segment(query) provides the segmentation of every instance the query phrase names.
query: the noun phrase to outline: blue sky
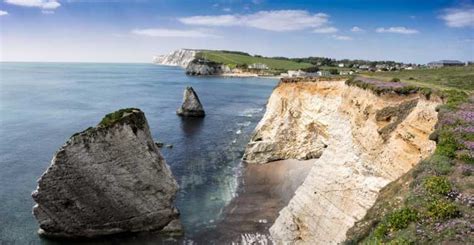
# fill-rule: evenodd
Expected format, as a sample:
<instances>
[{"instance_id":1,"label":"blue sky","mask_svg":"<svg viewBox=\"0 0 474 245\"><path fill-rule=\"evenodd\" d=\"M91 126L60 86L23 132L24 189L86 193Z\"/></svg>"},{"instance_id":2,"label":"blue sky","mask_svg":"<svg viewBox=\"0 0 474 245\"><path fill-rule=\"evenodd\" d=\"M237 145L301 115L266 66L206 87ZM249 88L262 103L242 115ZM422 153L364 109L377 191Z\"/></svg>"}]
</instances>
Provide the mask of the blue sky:
<instances>
[{"instance_id":1,"label":"blue sky","mask_svg":"<svg viewBox=\"0 0 474 245\"><path fill-rule=\"evenodd\" d=\"M197 48L238 50L268 56L286 56L293 57L322 56L336 58L387 60L422 63L442 59L474 60L474 1L428 0L424 1L410 0L389 1L371 0L280 1L258 0L204 0L198 1L158 0L0 0L0 58L4 61L80 61L103 62L150 62L153 55L166 53L179 48Z\"/></svg>"}]
</instances>

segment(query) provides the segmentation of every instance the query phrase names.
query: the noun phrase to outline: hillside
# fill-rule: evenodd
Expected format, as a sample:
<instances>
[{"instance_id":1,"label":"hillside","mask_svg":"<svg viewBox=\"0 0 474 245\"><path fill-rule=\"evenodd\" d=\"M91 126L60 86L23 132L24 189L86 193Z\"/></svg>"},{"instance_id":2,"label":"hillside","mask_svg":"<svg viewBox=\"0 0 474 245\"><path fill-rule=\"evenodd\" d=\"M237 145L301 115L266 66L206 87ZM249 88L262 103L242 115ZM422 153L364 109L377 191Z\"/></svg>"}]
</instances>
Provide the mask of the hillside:
<instances>
[{"instance_id":1,"label":"hillside","mask_svg":"<svg viewBox=\"0 0 474 245\"><path fill-rule=\"evenodd\" d=\"M220 51L213 51L207 50L205 51L201 51L196 54L196 58L201 58L216 62L225 64L232 68L243 65L250 65L256 63L261 63L267 65L271 70L278 71L296 70L314 66L309 63L301 63L289 60L262 57L258 56L252 56L245 53L236 52Z\"/></svg>"},{"instance_id":2,"label":"hillside","mask_svg":"<svg viewBox=\"0 0 474 245\"><path fill-rule=\"evenodd\" d=\"M435 130L429 137L437 143L435 152L429 157L424 159L411 170L381 190L377 200L362 220L358 221L347 233L347 244L472 244L474 237L472 232L473 202L473 194L474 132L474 98L472 94L474 86L474 68L470 67L450 67L438 69L376 73L367 73L365 78L357 78L347 81L350 85L372 90L377 93L386 90L387 86L392 86L395 92L404 94L419 91L429 97L433 94L442 98L445 103L437 107L438 119ZM400 78L402 82L387 82L394 77Z\"/></svg>"},{"instance_id":3,"label":"hillside","mask_svg":"<svg viewBox=\"0 0 474 245\"><path fill-rule=\"evenodd\" d=\"M474 91L474 66L470 66L454 67L445 67L437 69L425 69L407 70L383 72L366 72L361 75L386 81L388 81L394 78L398 78L403 82L417 86L444 89L452 88L453 89L459 89L469 91Z\"/></svg>"}]
</instances>

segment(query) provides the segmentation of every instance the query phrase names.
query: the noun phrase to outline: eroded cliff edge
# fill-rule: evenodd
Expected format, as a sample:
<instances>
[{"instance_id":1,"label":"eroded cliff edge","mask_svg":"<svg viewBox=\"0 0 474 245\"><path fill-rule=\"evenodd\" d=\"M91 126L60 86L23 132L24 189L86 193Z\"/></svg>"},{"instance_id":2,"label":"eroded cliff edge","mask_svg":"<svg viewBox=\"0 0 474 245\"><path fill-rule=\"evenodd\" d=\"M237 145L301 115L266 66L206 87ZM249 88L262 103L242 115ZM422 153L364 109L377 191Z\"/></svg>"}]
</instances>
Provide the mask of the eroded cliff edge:
<instances>
[{"instance_id":1,"label":"eroded cliff edge","mask_svg":"<svg viewBox=\"0 0 474 245\"><path fill-rule=\"evenodd\" d=\"M279 159L315 159L312 169L287 206L282 210L270 230L273 240L278 243L334 244L344 241L346 232L354 223L362 218L375 201L380 189L411 169L418 162L432 153L436 145L429 137L437 121L436 107L441 102L435 99L428 100L423 95L416 93L405 95L389 94L377 95L370 91L346 85L344 80L327 81L290 79L284 80L276 87L269 100L266 112L245 152L244 159L252 163L264 163Z\"/></svg>"},{"instance_id":2,"label":"eroded cliff edge","mask_svg":"<svg viewBox=\"0 0 474 245\"><path fill-rule=\"evenodd\" d=\"M92 237L125 232L154 231L180 232L179 214L173 203L178 187L177 183L159 150L153 141L145 115L140 109L128 108L109 114L96 126L74 135L59 149L53 158L50 166L38 181L38 187L32 196L36 204L33 211L40 227L39 234L56 237Z\"/></svg>"}]
</instances>

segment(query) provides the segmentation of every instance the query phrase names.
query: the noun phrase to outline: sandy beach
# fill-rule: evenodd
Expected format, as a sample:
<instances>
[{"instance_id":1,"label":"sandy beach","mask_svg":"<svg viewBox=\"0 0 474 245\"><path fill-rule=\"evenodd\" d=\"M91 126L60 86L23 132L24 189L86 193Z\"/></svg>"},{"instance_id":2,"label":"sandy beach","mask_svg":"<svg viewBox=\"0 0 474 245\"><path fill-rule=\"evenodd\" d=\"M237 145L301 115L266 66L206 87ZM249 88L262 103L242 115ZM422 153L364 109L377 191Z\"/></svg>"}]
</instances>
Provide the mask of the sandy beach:
<instances>
[{"instance_id":1,"label":"sandy beach","mask_svg":"<svg viewBox=\"0 0 474 245\"><path fill-rule=\"evenodd\" d=\"M252 238L255 234L268 235L268 230L277 217L280 210L287 205L297 188L301 185L315 160L298 161L300 160L282 160L264 164L250 164L245 166L244 172L241 178L241 183L239 187L238 194L225 209L221 220L217 224L217 231L209 235L216 238L217 241L231 241L240 242L243 234L249 234Z\"/></svg>"}]
</instances>

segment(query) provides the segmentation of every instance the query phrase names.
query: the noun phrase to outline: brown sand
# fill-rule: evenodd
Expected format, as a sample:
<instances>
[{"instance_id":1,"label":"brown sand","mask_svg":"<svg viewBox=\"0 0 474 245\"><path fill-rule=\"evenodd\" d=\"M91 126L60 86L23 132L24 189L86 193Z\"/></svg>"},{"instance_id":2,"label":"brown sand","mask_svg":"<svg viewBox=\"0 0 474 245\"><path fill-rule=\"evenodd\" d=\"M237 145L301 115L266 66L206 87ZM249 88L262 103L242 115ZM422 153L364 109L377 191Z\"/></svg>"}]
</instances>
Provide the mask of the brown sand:
<instances>
[{"instance_id":1,"label":"brown sand","mask_svg":"<svg viewBox=\"0 0 474 245\"><path fill-rule=\"evenodd\" d=\"M301 185L309 172L314 160L301 161L295 160L282 160L264 164L250 164L245 167L237 195L225 209L222 219L218 222L216 231L209 235L210 240L214 240L218 243L230 243L230 241L239 242L242 234L254 234L259 233L267 236L270 227L277 217L280 210L287 205L294 194L295 190Z\"/></svg>"}]
</instances>

